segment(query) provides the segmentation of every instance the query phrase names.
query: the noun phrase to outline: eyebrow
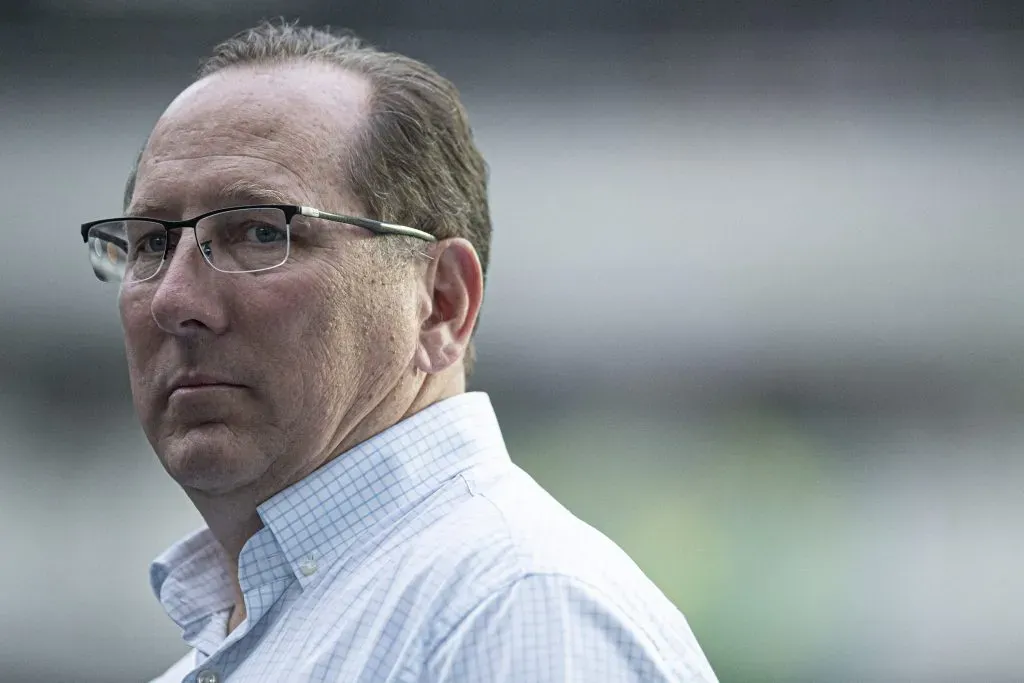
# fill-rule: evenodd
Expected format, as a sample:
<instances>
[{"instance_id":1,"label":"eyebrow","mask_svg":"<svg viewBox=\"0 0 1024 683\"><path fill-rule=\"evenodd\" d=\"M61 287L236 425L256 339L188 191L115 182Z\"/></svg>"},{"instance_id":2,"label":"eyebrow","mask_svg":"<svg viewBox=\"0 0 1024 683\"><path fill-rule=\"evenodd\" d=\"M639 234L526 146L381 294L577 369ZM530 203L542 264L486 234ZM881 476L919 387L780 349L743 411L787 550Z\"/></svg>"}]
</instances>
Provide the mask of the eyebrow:
<instances>
[{"instance_id":1,"label":"eyebrow","mask_svg":"<svg viewBox=\"0 0 1024 683\"><path fill-rule=\"evenodd\" d=\"M232 203L279 204L296 204L295 198L272 188L260 184L247 179L240 179L220 189L216 195L217 204L221 206L227 206Z\"/></svg>"},{"instance_id":2,"label":"eyebrow","mask_svg":"<svg viewBox=\"0 0 1024 683\"><path fill-rule=\"evenodd\" d=\"M226 208L232 206L255 204L297 204L295 198L280 191L248 179L239 179L219 189L213 196L214 208ZM159 215L167 211L167 206L158 202L150 202L143 199L139 204L129 207L129 215L142 217Z\"/></svg>"}]
</instances>

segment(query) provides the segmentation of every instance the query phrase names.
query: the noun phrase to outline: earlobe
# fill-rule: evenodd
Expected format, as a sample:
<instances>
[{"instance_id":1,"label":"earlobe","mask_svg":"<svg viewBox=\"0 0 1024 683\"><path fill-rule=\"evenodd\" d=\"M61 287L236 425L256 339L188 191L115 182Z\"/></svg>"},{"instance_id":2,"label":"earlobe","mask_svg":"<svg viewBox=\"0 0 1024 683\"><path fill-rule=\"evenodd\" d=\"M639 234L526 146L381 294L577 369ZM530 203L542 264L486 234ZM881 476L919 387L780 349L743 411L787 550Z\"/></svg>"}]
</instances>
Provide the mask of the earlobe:
<instances>
[{"instance_id":1,"label":"earlobe","mask_svg":"<svg viewBox=\"0 0 1024 683\"><path fill-rule=\"evenodd\" d=\"M417 346L414 357L414 364L417 370L427 374L434 374L434 364L432 359L428 350L424 345L421 339L421 343Z\"/></svg>"}]
</instances>

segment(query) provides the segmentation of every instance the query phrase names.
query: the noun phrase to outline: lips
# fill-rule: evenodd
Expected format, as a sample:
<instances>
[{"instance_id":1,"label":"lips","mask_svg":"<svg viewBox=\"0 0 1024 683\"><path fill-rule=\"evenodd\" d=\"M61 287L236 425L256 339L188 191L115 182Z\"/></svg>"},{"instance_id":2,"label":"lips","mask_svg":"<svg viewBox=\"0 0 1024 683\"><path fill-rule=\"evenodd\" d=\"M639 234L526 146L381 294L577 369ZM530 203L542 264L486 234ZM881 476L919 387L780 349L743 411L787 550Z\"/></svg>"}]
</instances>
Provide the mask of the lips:
<instances>
[{"instance_id":1,"label":"lips","mask_svg":"<svg viewBox=\"0 0 1024 683\"><path fill-rule=\"evenodd\" d=\"M178 376L171 383L168 394L172 394L179 390L196 390L205 388L230 387L240 388L242 385L220 376L195 373L189 373Z\"/></svg>"}]
</instances>

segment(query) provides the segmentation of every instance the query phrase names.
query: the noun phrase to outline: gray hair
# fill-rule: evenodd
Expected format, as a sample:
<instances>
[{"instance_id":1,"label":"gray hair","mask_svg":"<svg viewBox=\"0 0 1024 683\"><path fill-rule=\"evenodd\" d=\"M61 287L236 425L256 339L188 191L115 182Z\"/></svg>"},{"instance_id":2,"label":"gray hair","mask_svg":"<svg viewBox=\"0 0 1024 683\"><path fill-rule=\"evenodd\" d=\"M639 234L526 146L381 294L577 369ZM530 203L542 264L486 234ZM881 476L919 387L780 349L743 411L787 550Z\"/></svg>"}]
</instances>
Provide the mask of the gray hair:
<instances>
[{"instance_id":1,"label":"gray hair","mask_svg":"<svg viewBox=\"0 0 1024 683\"><path fill-rule=\"evenodd\" d=\"M221 42L199 68L196 80L234 66L268 65L307 61L331 64L366 78L371 87L368 119L360 128L340 177L369 213L368 217L421 229L441 239L466 238L476 249L485 277L489 261L491 226L487 196L488 168L473 139L468 117L455 86L427 65L404 55L378 50L350 32L301 26L297 24L264 22ZM125 206L131 202L138 165L138 159L125 187ZM471 371L476 352L471 343L464 359L467 377Z\"/></svg>"}]
</instances>

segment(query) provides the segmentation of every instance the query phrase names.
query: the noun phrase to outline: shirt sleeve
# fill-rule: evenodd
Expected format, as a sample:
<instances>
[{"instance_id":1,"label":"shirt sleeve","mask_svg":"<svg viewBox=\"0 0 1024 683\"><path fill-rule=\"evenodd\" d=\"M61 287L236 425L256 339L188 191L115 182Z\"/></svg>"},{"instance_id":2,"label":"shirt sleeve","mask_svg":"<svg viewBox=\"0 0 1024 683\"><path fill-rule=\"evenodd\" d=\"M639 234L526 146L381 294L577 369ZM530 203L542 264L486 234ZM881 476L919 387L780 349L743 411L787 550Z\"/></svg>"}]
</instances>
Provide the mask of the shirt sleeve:
<instances>
[{"instance_id":1,"label":"shirt sleeve","mask_svg":"<svg viewBox=\"0 0 1024 683\"><path fill-rule=\"evenodd\" d=\"M716 677L682 616L675 608L661 623L640 624L610 600L579 580L561 575L536 574L521 579L481 603L457 624L427 660L423 683L517 682L546 683L717 683ZM667 629L674 633L652 632Z\"/></svg>"}]
</instances>

